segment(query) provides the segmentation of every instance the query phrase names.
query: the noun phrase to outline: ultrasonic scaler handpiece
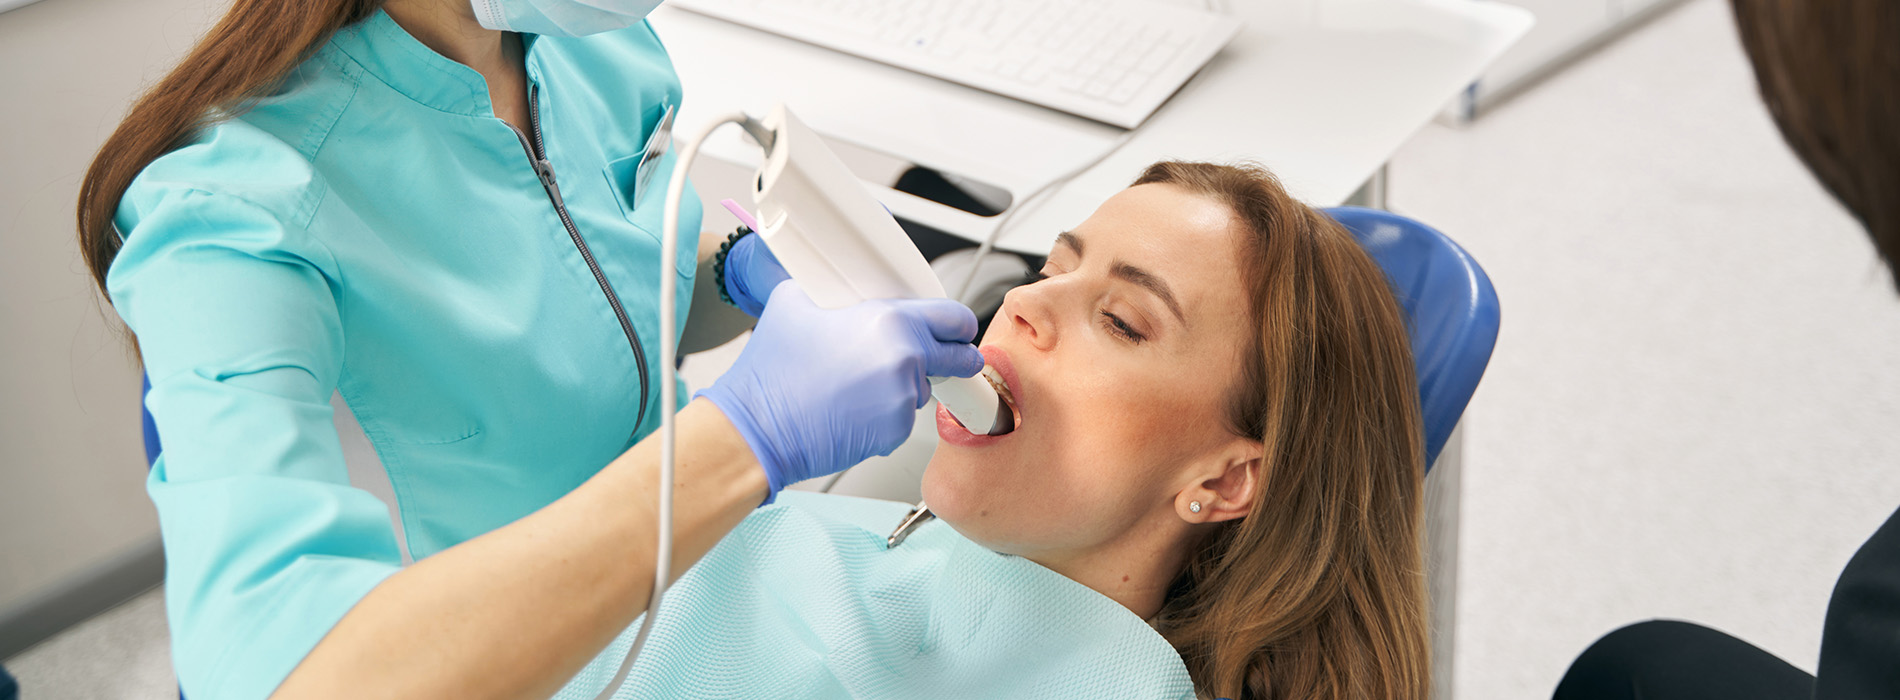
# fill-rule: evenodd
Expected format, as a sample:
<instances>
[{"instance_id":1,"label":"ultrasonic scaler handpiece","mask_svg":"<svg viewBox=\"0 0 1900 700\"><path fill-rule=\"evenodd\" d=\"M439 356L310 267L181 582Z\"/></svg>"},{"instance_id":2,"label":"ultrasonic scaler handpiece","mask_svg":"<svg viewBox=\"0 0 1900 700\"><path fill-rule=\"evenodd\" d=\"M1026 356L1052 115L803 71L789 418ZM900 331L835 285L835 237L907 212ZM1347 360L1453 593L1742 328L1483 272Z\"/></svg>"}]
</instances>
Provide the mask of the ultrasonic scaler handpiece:
<instances>
[{"instance_id":1,"label":"ultrasonic scaler handpiece","mask_svg":"<svg viewBox=\"0 0 1900 700\"><path fill-rule=\"evenodd\" d=\"M752 182L760 236L789 274L820 307L841 308L872 299L947 297L942 284L901 226L817 134L780 104L761 124L772 133L765 145L765 159ZM1015 423L1013 413L989 380L977 377L932 378L932 394L967 429L993 435L1011 432Z\"/></svg>"}]
</instances>

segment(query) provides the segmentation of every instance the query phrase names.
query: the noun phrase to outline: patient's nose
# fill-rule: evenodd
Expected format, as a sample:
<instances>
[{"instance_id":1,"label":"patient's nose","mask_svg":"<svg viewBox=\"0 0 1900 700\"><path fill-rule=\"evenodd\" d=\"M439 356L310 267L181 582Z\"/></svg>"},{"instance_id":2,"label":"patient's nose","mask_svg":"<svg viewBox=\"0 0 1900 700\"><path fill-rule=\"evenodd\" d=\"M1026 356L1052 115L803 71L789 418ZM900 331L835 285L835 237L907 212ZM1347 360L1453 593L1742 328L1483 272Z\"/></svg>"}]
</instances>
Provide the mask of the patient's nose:
<instances>
[{"instance_id":1,"label":"patient's nose","mask_svg":"<svg viewBox=\"0 0 1900 700\"><path fill-rule=\"evenodd\" d=\"M1030 285L1013 289L1007 294L998 314L1010 320L1011 331L1037 349L1046 351L1054 347L1057 336L1057 331L1047 295Z\"/></svg>"}]
</instances>

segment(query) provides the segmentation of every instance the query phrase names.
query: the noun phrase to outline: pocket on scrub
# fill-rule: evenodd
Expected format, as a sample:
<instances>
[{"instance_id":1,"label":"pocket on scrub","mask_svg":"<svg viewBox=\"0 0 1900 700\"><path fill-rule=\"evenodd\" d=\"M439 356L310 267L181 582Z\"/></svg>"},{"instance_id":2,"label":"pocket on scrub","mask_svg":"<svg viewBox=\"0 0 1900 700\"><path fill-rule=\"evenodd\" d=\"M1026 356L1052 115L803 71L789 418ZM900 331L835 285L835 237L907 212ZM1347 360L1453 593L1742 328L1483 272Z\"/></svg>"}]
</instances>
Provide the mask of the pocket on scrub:
<instances>
[{"instance_id":1,"label":"pocket on scrub","mask_svg":"<svg viewBox=\"0 0 1900 700\"><path fill-rule=\"evenodd\" d=\"M644 196L638 196L638 171L642 156L637 154L611 160L603 167L603 172L625 219L635 227L658 242L663 228L665 198L677 156L669 149L661 158L650 179ZM675 261L677 270L681 275L692 275L697 266L698 228L693 223L702 205L697 194L689 185L681 203L682 230L680 237L679 258Z\"/></svg>"}]
</instances>

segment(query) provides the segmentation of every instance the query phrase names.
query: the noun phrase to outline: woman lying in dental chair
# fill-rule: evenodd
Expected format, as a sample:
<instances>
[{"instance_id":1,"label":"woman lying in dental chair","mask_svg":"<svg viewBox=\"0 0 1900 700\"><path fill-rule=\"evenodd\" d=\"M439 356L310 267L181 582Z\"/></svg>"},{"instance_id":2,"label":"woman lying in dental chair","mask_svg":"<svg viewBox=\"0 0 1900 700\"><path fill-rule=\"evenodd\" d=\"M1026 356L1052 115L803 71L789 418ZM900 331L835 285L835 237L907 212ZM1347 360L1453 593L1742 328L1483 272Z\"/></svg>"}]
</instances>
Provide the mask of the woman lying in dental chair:
<instances>
[{"instance_id":1,"label":"woman lying in dental chair","mask_svg":"<svg viewBox=\"0 0 1900 700\"><path fill-rule=\"evenodd\" d=\"M884 540L905 512L904 504L788 492L751 516L669 590L649 641L617 697L1205 697L1333 700L1423 698L1428 694L1427 633L1420 545L1422 441L1416 386L1401 313L1381 272L1340 225L1288 196L1271 176L1258 168L1163 161L1059 240L1036 281L1011 292L982 341L982 354L1003 376L1020 421L1016 432L998 437L972 435L940 411L941 445L924 474L923 495L938 517L893 549ZM556 697L591 698L604 687L632 639L629 631Z\"/></svg>"}]
</instances>

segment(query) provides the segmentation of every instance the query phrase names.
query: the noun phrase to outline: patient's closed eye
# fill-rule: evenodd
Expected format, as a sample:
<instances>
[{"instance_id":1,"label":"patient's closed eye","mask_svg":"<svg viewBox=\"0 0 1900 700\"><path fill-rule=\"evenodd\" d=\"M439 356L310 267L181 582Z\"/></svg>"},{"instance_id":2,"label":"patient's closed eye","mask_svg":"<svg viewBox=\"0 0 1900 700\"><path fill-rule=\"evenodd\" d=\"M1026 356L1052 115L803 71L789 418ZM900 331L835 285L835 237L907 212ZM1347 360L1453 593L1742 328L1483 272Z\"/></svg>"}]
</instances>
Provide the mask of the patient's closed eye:
<instances>
[{"instance_id":1,"label":"patient's closed eye","mask_svg":"<svg viewBox=\"0 0 1900 700\"><path fill-rule=\"evenodd\" d=\"M1133 327L1115 314L1104 310L1098 312L1101 319L1103 328L1111 334L1138 345L1147 340L1147 336ZM1029 285L1048 279L1048 275L1039 270L1033 270L1025 273L1022 284Z\"/></svg>"},{"instance_id":2,"label":"patient's closed eye","mask_svg":"<svg viewBox=\"0 0 1900 700\"><path fill-rule=\"evenodd\" d=\"M1147 339L1145 335L1136 330L1116 315L1107 311L1101 311L1100 315L1104 320L1104 326L1111 333L1138 345Z\"/></svg>"}]
</instances>

